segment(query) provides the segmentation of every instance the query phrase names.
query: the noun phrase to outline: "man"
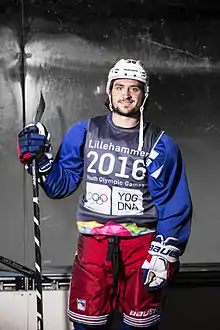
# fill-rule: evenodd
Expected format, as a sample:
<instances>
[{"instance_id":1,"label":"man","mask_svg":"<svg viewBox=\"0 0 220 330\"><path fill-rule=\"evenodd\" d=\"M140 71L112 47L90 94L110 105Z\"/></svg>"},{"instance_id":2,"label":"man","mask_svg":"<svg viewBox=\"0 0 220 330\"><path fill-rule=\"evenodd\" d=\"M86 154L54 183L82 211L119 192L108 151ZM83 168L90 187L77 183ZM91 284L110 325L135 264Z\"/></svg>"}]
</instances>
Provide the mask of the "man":
<instances>
[{"instance_id":1,"label":"man","mask_svg":"<svg viewBox=\"0 0 220 330\"><path fill-rule=\"evenodd\" d=\"M74 260L70 290L68 315L76 330L97 329L109 329L111 315L117 304L121 314L120 329L128 330L135 329L157 329L160 321L160 299L162 290L170 281L178 270L179 264L179 256L183 254L190 232L192 208L183 161L178 146L164 131L143 120L143 113L149 93L149 80L147 72L139 61L121 59L109 72L106 90L108 97L107 105L111 111L110 115L97 117L74 124L65 135L55 159L51 157L49 135L45 127L40 123L26 126L19 135L19 157L31 174L31 161L37 159L42 188L50 198L63 198L73 193L83 178L85 185L85 192L79 202L77 214L77 221L79 232L78 248Z\"/></svg>"}]
</instances>

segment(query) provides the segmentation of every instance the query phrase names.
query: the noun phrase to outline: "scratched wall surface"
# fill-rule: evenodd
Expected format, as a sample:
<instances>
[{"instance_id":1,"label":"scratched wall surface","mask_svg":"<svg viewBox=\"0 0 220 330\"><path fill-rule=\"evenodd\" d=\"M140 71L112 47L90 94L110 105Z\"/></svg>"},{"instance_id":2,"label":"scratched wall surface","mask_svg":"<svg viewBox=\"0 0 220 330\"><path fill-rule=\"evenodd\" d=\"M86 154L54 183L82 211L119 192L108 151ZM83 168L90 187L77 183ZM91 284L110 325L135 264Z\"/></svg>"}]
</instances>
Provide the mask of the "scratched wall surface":
<instances>
[{"instance_id":1,"label":"scratched wall surface","mask_svg":"<svg viewBox=\"0 0 220 330\"><path fill-rule=\"evenodd\" d=\"M77 121L108 112L103 105L105 98L105 84L108 71L115 61L123 57L140 58L151 73L150 98L146 117L162 127L178 142L185 160L194 209L192 232L186 252L182 259L183 263L220 262L219 252L218 223L220 187L220 177L218 169L220 154L219 140L220 132L220 118L219 111L220 92L219 71L217 46L219 42L218 21L179 22L163 20L147 22L143 19L135 18L110 18L98 21L93 18L87 21L78 19L73 20L67 24L61 20L51 21L42 16L29 19L28 34L26 46L26 123L31 121L42 90L46 103L46 110L42 121L51 133L55 153L67 129ZM19 35L17 14L13 17L10 11L10 24L4 19L0 28L0 126L0 169L1 217L0 254L34 268L34 250L31 178L25 174L16 157L16 136L22 126L23 119L19 78ZM75 217L77 202L83 188L79 188L76 193L64 200L49 200L42 191L40 197L43 268L45 272L69 272L76 246L77 236Z\"/></svg>"}]
</instances>

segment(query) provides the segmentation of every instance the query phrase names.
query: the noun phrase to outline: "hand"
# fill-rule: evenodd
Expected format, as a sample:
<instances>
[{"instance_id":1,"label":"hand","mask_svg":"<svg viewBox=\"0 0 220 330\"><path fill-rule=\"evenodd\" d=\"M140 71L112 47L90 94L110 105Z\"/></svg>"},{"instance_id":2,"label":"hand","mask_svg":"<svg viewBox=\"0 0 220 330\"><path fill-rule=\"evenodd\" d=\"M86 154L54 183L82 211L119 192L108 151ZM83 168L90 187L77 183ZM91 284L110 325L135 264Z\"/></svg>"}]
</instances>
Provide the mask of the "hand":
<instances>
[{"instance_id":1,"label":"hand","mask_svg":"<svg viewBox=\"0 0 220 330\"><path fill-rule=\"evenodd\" d=\"M145 261L142 266L144 279L144 283L149 291L161 289L167 286L169 282L173 277L176 272L178 271L179 267L179 262L180 250L174 245L177 245L177 239L170 237L168 237L165 241L162 235L157 235L155 240L151 242L151 245L148 251L149 253Z\"/></svg>"},{"instance_id":2,"label":"hand","mask_svg":"<svg viewBox=\"0 0 220 330\"><path fill-rule=\"evenodd\" d=\"M50 135L44 125L40 123L35 124L30 124L24 127L24 129L19 133L18 138L18 156L20 161L25 165L30 166L34 158L37 160L40 172L45 172L51 167L52 159L50 139Z\"/></svg>"}]
</instances>

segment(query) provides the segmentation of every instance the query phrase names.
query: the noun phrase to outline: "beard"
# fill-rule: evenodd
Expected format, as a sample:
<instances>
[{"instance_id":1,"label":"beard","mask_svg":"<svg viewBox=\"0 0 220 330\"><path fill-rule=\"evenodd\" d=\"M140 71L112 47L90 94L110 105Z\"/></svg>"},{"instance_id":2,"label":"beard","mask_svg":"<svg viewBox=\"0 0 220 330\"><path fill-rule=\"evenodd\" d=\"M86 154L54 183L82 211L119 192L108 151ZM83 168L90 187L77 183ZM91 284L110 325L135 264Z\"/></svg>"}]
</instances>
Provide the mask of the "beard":
<instances>
[{"instance_id":1,"label":"beard","mask_svg":"<svg viewBox=\"0 0 220 330\"><path fill-rule=\"evenodd\" d=\"M140 108L139 106L135 106L131 111L127 113L122 111L119 107L115 107L112 105L113 112L116 113L121 116L129 118L139 118L140 116L139 108Z\"/></svg>"}]
</instances>

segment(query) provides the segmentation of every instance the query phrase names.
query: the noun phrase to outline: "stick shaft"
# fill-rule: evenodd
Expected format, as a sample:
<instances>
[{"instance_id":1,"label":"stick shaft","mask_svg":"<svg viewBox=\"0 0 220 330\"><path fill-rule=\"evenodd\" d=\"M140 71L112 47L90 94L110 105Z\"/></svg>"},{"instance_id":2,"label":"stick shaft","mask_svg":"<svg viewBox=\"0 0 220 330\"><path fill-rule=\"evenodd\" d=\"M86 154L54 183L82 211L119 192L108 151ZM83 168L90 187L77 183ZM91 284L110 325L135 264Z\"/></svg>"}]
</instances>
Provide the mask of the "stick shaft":
<instances>
[{"instance_id":1,"label":"stick shaft","mask_svg":"<svg viewBox=\"0 0 220 330\"><path fill-rule=\"evenodd\" d=\"M38 177L37 172L37 167L36 160L33 160L32 167L32 173L33 195L33 208L34 226L34 230L35 252L35 279L36 283L35 284L37 303L37 330L43 330L43 308L42 285L42 279L41 275L42 269L41 246L41 241L40 218L39 195Z\"/></svg>"},{"instance_id":2,"label":"stick shaft","mask_svg":"<svg viewBox=\"0 0 220 330\"><path fill-rule=\"evenodd\" d=\"M32 163L32 175L33 197L33 207L34 229L35 253L35 279L36 283L35 288L36 288L37 310L37 330L43 330L43 303L42 280L42 268L41 245L41 241L40 218L39 194L38 173L38 169L36 160L34 159ZM44 113L45 105L44 99L42 93L40 100L35 116L34 121L36 123L40 121Z\"/></svg>"}]
</instances>

